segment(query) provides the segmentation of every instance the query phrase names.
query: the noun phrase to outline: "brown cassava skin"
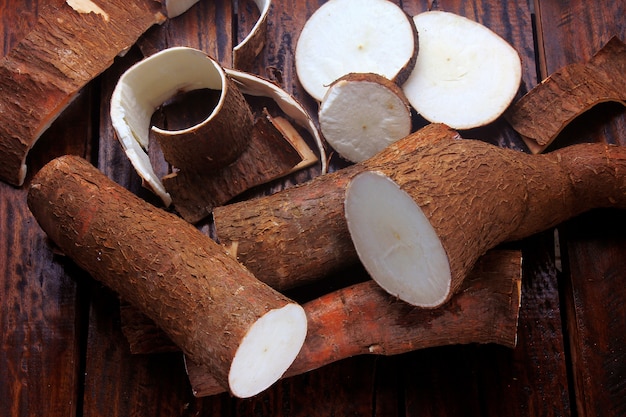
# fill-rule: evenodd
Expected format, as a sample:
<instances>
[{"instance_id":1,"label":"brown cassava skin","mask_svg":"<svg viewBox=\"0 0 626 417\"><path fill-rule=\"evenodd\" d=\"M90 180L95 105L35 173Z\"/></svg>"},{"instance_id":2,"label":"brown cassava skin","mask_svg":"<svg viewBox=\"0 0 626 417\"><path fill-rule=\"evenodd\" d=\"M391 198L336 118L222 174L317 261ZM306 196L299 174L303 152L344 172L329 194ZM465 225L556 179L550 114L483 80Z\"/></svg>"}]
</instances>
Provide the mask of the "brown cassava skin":
<instances>
[{"instance_id":1,"label":"brown cassava skin","mask_svg":"<svg viewBox=\"0 0 626 417\"><path fill-rule=\"evenodd\" d=\"M358 262L358 257L350 238L343 209L346 187L354 176L367 168L366 161L333 173L320 176L311 181L282 191L273 195L214 208L213 214L219 241L262 281L279 290L283 290L307 284ZM381 153L378 157L382 164L392 161L399 155L412 152L429 142L446 138L453 139L459 137L457 132L441 124L432 124L415 133L410 139L397 142Z\"/></svg>"},{"instance_id":2,"label":"brown cassava skin","mask_svg":"<svg viewBox=\"0 0 626 417\"><path fill-rule=\"evenodd\" d=\"M234 197L251 188L268 182L290 172L302 159L296 150L271 123L266 117L259 117L255 123L254 128L250 135L250 143L233 163L215 171L205 174L194 172L180 171L162 178L164 186L170 194L174 205L179 215L191 223L196 223L210 214L214 207L224 204Z\"/></svg>"},{"instance_id":3,"label":"brown cassava skin","mask_svg":"<svg viewBox=\"0 0 626 417\"><path fill-rule=\"evenodd\" d=\"M388 294L371 280L332 292L303 305L309 322L309 331L305 342L298 356L283 377L297 375L349 357L366 354L393 355L426 348L456 344L479 343L495 343L510 347L515 347L521 292L521 257L519 251L491 251L480 260L464 284L463 290L444 305L436 309L420 309L398 300ZM224 391L210 373L187 360L187 369L194 394L199 397L217 394Z\"/></svg>"},{"instance_id":4,"label":"brown cassava skin","mask_svg":"<svg viewBox=\"0 0 626 417\"><path fill-rule=\"evenodd\" d=\"M609 101L614 101L626 105L626 74L623 70L626 66L626 45L618 37L614 37L586 63L573 63L560 69L536 86L508 109L505 115L512 127L521 134L529 149L534 153L539 153L545 150L568 124L577 117L597 104Z\"/></svg>"},{"instance_id":5,"label":"brown cassava skin","mask_svg":"<svg viewBox=\"0 0 626 417\"><path fill-rule=\"evenodd\" d=\"M259 278L273 285L272 275L284 277L278 288L298 285L302 275L310 280L315 278L310 270L302 269L302 259L314 253L314 265L331 261L334 268L349 265L355 258L344 217L343 199L346 187L355 174L367 170L379 171L398 183L421 208L440 238L448 257L452 276L450 291L444 302L458 289L478 258L488 250L503 242L520 239L549 228L593 208L610 207L626 208L626 148L598 143L575 145L544 155L532 155L513 150L500 148L477 140L449 140L440 128L430 128L441 139L421 146L412 146L413 134L368 160L285 193L216 210L215 215L218 236L222 243L237 242L239 260L254 272L265 271ZM264 253L270 254L266 260Z\"/></svg>"},{"instance_id":6,"label":"brown cassava skin","mask_svg":"<svg viewBox=\"0 0 626 417\"><path fill-rule=\"evenodd\" d=\"M225 76L226 81L222 87L219 104L205 121L188 129L177 131L153 130L154 136L161 148L165 160L175 167L192 175L198 175L210 173L223 168L237 159L243 152L249 144L254 124L254 118L251 109L240 90L236 86L229 77Z\"/></svg>"},{"instance_id":7,"label":"brown cassava skin","mask_svg":"<svg viewBox=\"0 0 626 417\"><path fill-rule=\"evenodd\" d=\"M102 4L102 8L108 15L108 20L98 13L79 13L64 2L61 6L44 7L35 26L0 62L0 180L16 186L22 186L26 173L25 159L29 151L44 131L71 101L83 86L110 66L119 53L131 47L148 28L165 20L160 3L150 0L115 0Z\"/></svg>"},{"instance_id":8,"label":"brown cassava skin","mask_svg":"<svg viewBox=\"0 0 626 417\"><path fill-rule=\"evenodd\" d=\"M228 387L228 373L236 350L252 324L270 310L283 307L292 301L255 279L253 275L212 240L187 222L144 201L112 181L85 160L74 156L64 156L51 161L34 176L28 195L28 205L40 225L54 243L81 268L114 290L154 321L184 353L210 371L224 388Z\"/></svg>"}]
</instances>

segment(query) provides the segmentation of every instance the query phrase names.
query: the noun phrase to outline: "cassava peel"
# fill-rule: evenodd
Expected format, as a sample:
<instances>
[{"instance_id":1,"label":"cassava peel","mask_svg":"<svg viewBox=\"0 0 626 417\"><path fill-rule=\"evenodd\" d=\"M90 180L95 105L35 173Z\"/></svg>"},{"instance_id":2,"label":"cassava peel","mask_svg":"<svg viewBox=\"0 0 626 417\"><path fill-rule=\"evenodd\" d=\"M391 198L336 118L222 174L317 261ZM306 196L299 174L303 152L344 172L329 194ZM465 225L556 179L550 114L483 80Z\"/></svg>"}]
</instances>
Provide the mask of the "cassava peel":
<instances>
[{"instance_id":1,"label":"cassava peel","mask_svg":"<svg viewBox=\"0 0 626 417\"><path fill-rule=\"evenodd\" d=\"M54 160L42 168L34 178L28 193L28 205L39 224L55 244L80 267L111 288L153 320L185 354L210 371L221 385L239 397L249 397L263 390L279 379L298 353L306 335L306 315L300 306L262 283L210 238L185 221L140 199L108 178L85 160L74 156L64 156Z\"/></svg>"},{"instance_id":2,"label":"cassava peel","mask_svg":"<svg viewBox=\"0 0 626 417\"><path fill-rule=\"evenodd\" d=\"M502 242L520 239L551 227L592 208L601 207L626 208L626 148L603 144L576 145L545 155L530 155L517 151L501 148L476 140L452 140L450 131L441 126L431 125L399 141L372 158L290 190L258 199L226 206L214 212L217 234L223 244L236 246L239 259L253 271L279 287L298 285L300 279L316 280L314 269L322 276L332 267L336 270L351 264L354 260L355 248L344 238L349 235L343 211L346 188L352 179L361 172L375 171L386 175L411 197L431 224L441 242L449 262L450 276L437 279L450 280L447 289L425 304L432 307L447 300L458 288L478 257ZM416 145L413 141L421 136L440 138L433 143ZM310 268L304 268L302 259L308 260Z\"/></svg>"},{"instance_id":3,"label":"cassava peel","mask_svg":"<svg viewBox=\"0 0 626 417\"><path fill-rule=\"evenodd\" d=\"M522 137L533 153L543 152L572 120L599 103L613 101L626 105L626 45L616 37L614 37L586 63L573 63L553 73L511 106L505 115L511 125Z\"/></svg>"},{"instance_id":4,"label":"cassava peel","mask_svg":"<svg viewBox=\"0 0 626 417\"><path fill-rule=\"evenodd\" d=\"M344 158L352 162L359 162L371 157L395 141L408 135L412 128L412 118L410 104L399 86L386 78L374 73L350 73L333 82L329 87L320 105L319 114L320 129L327 142Z\"/></svg>"},{"instance_id":5,"label":"cassava peel","mask_svg":"<svg viewBox=\"0 0 626 417\"><path fill-rule=\"evenodd\" d=\"M38 20L33 29L0 62L0 180L20 187L25 179L27 168L25 162L28 152L43 133L73 99L82 87L110 66L117 55L131 47L148 28L165 20L160 4L152 0L140 0L120 1L103 2L98 12L88 13L65 3L60 6L48 5L40 11Z\"/></svg>"}]
</instances>

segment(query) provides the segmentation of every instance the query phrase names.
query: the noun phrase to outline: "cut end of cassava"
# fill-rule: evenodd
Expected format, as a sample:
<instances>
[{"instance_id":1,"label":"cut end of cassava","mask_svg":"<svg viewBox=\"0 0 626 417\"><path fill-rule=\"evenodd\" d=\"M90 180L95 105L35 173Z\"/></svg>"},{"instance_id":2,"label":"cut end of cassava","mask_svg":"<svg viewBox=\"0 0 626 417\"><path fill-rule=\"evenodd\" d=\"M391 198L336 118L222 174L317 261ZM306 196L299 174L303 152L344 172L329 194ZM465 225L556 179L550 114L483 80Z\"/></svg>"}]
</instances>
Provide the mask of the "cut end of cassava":
<instances>
[{"instance_id":1,"label":"cut end of cassava","mask_svg":"<svg viewBox=\"0 0 626 417\"><path fill-rule=\"evenodd\" d=\"M279 380L295 359L303 344L307 333L307 319L304 309L296 303L290 303L281 308L271 310L255 322L251 327L238 348L231 365L228 378L229 387L233 395L242 398L248 398L261 392Z\"/></svg>"},{"instance_id":2,"label":"cut end of cassava","mask_svg":"<svg viewBox=\"0 0 626 417\"><path fill-rule=\"evenodd\" d=\"M412 305L423 307L435 307L443 303L449 296L451 288L451 272L447 255L439 237L421 209L408 194L389 178L378 172L366 171L354 177L347 190L345 200L345 211L348 228L360 260L372 278L376 282L387 292Z\"/></svg>"},{"instance_id":3,"label":"cut end of cassava","mask_svg":"<svg viewBox=\"0 0 626 417\"><path fill-rule=\"evenodd\" d=\"M410 105L399 86L381 75L371 73L351 73L333 82L321 102L319 113L320 130L327 141L342 157L352 162L360 162L371 157L392 143L410 134L412 126Z\"/></svg>"},{"instance_id":4,"label":"cut end of cassava","mask_svg":"<svg viewBox=\"0 0 626 417\"><path fill-rule=\"evenodd\" d=\"M308 20L301 31L296 47L295 55L296 71L303 88L317 101L321 101L328 87L332 82L349 73L363 73L372 72L402 83L412 70L417 53L417 32L411 18L397 5L387 0L330 0L322 5Z\"/></svg>"},{"instance_id":5,"label":"cut end of cassava","mask_svg":"<svg viewBox=\"0 0 626 417\"><path fill-rule=\"evenodd\" d=\"M453 13L438 11L428 11L414 16L414 22L419 34L419 54L413 71L403 86L403 90L414 109L429 122L444 123L455 129L469 129L485 125L492 122L504 112L517 94L521 81L521 61L518 53L509 43L492 31L479 23Z\"/></svg>"}]
</instances>

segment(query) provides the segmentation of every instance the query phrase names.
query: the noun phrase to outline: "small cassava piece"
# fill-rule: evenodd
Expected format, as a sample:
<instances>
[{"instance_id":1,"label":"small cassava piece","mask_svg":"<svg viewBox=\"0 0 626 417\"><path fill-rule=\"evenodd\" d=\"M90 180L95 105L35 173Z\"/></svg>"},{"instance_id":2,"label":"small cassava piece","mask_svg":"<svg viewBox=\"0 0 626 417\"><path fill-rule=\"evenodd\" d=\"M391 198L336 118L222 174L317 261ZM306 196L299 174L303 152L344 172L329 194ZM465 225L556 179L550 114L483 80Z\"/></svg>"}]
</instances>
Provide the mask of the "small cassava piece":
<instances>
[{"instance_id":1,"label":"small cassava piece","mask_svg":"<svg viewBox=\"0 0 626 417\"><path fill-rule=\"evenodd\" d=\"M352 162L359 162L371 157L392 143L408 135L412 128L411 107L400 87L395 83L380 75L371 73L362 74L352 73L342 77L331 84L320 105L319 114L320 129L325 139L340 156Z\"/></svg>"},{"instance_id":2,"label":"small cassava piece","mask_svg":"<svg viewBox=\"0 0 626 417\"><path fill-rule=\"evenodd\" d=\"M303 347L284 377L292 376L310 371L340 360L358 355L395 355L421 349L445 345L475 343L494 343L513 348L516 342L521 292L521 252L508 250L494 250L481 257L463 286L463 290L448 303L435 310L415 308L389 295L371 280L346 287L324 295L303 305L308 318L309 330ZM171 345L144 316L128 307L122 311L123 329L134 354L145 354L166 350L173 351ZM190 361L186 361L187 370L194 394L199 397L217 394L225 391L210 373Z\"/></svg>"},{"instance_id":3,"label":"small cassava piece","mask_svg":"<svg viewBox=\"0 0 626 417\"><path fill-rule=\"evenodd\" d=\"M305 24L298 38L295 53L295 61L297 76L305 90L320 103L331 82L349 73L376 73L400 84L404 83L414 66L418 51L418 34L410 17L396 4L387 0L330 0L317 9Z\"/></svg>"},{"instance_id":4,"label":"small cassava piece","mask_svg":"<svg viewBox=\"0 0 626 417\"><path fill-rule=\"evenodd\" d=\"M494 32L477 22L453 13L441 11L427 11L413 17L419 36L419 52L414 70L402 87L413 108L423 117L430 122L443 123L455 129L469 129L485 125L495 120L506 110L519 90L522 72L519 54L512 46Z\"/></svg>"},{"instance_id":5,"label":"small cassava piece","mask_svg":"<svg viewBox=\"0 0 626 417\"><path fill-rule=\"evenodd\" d=\"M394 295L416 306L435 307L447 301L458 289L478 258L488 250L503 242L521 239L554 226L581 213L597 207L626 208L626 147L598 143L574 145L545 155L532 155L470 139L452 139L453 133L444 126L432 124L396 142L370 159L269 196L225 206L215 210L214 215L217 236L258 278L273 286L296 286L303 280L315 280L317 271L337 271L354 261L355 245L346 241L357 231L370 236L371 245L358 248L360 258L370 257L386 264L391 277L381 285ZM423 230L434 229L421 240L413 226L423 215L426 219ZM346 189L353 188L350 199L346 202ZM367 171L358 181L352 182L357 175ZM308 260L309 268L300 263L303 258ZM440 260L429 265L434 257ZM401 205L392 210L387 206ZM345 217L350 219L350 231Z\"/></svg>"},{"instance_id":6,"label":"small cassava piece","mask_svg":"<svg viewBox=\"0 0 626 417\"><path fill-rule=\"evenodd\" d=\"M183 219L151 205L112 181L85 160L75 156L63 156L50 162L36 174L29 189L28 206L42 228L63 253L95 278L108 286L154 321L187 356L208 370L224 388L237 397L250 397L262 391L279 379L295 358L305 340L307 325L306 315L302 307L259 281L216 243Z\"/></svg>"},{"instance_id":7,"label":"small cassava piece","mask_svg":"<svg viewBox=\"0 0 626 417\"><path fill-rule=\"evenodd\" d=\"M25 162L28 152L43 133L73 99L82 87L110 66L117 55L131 47L148 28L166 21L160 3L153 0L115 0L98 2L73 0L59 5L47 5L40 11L38 21L30 32L0 62L0 179L15 186L21 186L25 179L27 168Z\"/></svg>"},{"instance_id":8,"label":"small cassava piece","mask_svg":"<svg viewBox=\"0 0 626 417\"><path fill-rule=\"evenodd\" d=\"M531 152L536 153L543 152L569 123L577 117L597 104L612 101L626 105L626 45L615 36L586 63L573 63L555 72L510 107L505 116L514 129L521 135Z\"/></svg>"}]
</instances>

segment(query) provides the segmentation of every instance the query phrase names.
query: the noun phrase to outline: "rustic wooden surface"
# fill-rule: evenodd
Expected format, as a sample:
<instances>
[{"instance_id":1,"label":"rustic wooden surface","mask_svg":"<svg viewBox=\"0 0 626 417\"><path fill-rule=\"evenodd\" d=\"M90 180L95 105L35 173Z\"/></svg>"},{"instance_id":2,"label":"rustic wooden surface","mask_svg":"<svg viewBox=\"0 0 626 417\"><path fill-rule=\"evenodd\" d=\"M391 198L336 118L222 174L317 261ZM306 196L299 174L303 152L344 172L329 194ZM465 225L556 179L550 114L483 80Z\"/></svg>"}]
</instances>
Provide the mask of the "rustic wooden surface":
<instances>
[{"instance_id":1,"label":"rustic wooden surface","mask_svg":"<svg viewBox=\"0 0 626 417\"><path fill-rule=\"evenodd\" d=\"M120 329L118 297L54 251L26 207L26 189L0 185L0 416L318 416L622 416L626 414L626 220L623 212L598 211L583 215L557 228L513 244L524 251L523 295L518 344L515 350L493 345L475 345L434 348L391 357L358 356L300 376L286 379L259 396L241 401L224 394L206 398L193 398L179 354L131 355ZM30 175L55 156L67 153L85 156L114 180L155 204L159 203L142 185L114 138L108 115L108 99L121 72L144 55L169 46L186 45L204 50L228 67L232 59L232 45L246 35L258 14L252 1L202 1L184 15L150 30L133 49L88 86L39 141L29 156ZM521 95L540 80L563 65L588 59L614 34L626 41L626 1L541 0L512 2L448 0L433 2L415 0L398 2L410 15L432 8L455 12L482 22L508 40L519 51L525 65ZM324 1L275 0L269 18L267 45L251 71L276 81L313 110L314 104L296 81L293 55L298 33L308 16ZM607 103L590 110L559 136L554 147L578 141L604 141L626 145L626 113L623 106ZM0 43L4 55L31 27L44 4L60 5L63 0L0 0ZM518 136L503 121L463 134L525 151ZM317 174L314 169L289 178L287 183L299 182ZM555 242L560 244L559 256L555 256Z\"/></svg>"}]
</instances>

